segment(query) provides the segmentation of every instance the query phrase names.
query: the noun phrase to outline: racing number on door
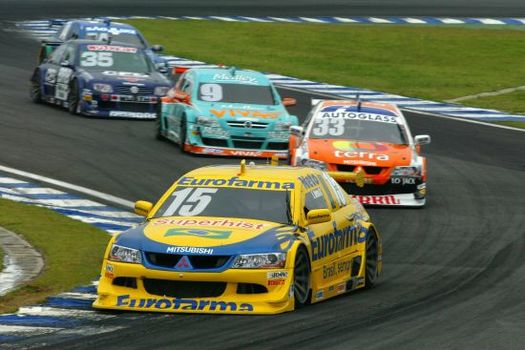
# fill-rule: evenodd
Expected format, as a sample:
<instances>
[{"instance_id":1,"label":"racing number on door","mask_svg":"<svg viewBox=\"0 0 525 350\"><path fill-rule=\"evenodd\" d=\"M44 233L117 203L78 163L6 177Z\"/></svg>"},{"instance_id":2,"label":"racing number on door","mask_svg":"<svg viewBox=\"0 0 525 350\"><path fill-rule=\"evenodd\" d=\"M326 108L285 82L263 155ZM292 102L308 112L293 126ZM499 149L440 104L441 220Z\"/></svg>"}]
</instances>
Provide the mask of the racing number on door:
<instances>
[{"instance_id":1,"label":"racing number on door","mask_svg":"<svg viewBox=\"0 0 525 350\"><path fill-rule=\"evenodd\" d=\"M218 190L217 188L187 188L177 191L175 191L170 195L175 198L162 216L171 216L175 215L186 216L193 216L198 215L203 212L210 203L212 199L211 194L215 194Z\"/></svg>"},{"instance_id":2,"label":"racing number on door","mask_svg":"<svg viewBox=\"0 0 525 350\"><path fill-rule=\"evenodd\" d=\"M324 136L328 135L333 136L339 136L343 135L344 131L344 127L345 121L343 118L323 118L323 119L316 121L313 130L314 135L319 136Z\"/></svg>"},{"instance_id":3,"label":"racing number on door","mask_svg":"<svg viewBox=\"0 0 525 350\"><path fill-rule=\"evenodd\" d=\"M66 100L68 96L69 92L69 84L70 78L73 72L73 70L69 68L61 67L58 72L58 74L56 80L55 98L58 99L62 100Z\"/></svg>"}]
</instances>

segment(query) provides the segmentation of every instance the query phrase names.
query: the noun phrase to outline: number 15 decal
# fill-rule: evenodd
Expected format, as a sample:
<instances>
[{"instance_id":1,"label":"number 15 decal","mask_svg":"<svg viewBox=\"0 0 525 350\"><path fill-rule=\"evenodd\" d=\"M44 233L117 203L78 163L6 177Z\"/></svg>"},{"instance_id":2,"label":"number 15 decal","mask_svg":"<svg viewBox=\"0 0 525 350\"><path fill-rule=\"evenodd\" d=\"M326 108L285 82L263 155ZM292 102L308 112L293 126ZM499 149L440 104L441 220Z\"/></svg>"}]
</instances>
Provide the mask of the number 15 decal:
<instances>
[{"instance_id":1,"label":"number 15 decal","mask_svg":"<svg viewBox=\"0 0 525 350\"><path fill-rule=\"evenodd\" d=\"M212 199L211 194L215 194L218 190L217 188L186 188L184 189L175 191L170 195L174 197L173 201L163 214L163 216L171 216L175 215L186 216L193 216L198 215L203 212L210 203Z\"/></svg>"}]
</instances>

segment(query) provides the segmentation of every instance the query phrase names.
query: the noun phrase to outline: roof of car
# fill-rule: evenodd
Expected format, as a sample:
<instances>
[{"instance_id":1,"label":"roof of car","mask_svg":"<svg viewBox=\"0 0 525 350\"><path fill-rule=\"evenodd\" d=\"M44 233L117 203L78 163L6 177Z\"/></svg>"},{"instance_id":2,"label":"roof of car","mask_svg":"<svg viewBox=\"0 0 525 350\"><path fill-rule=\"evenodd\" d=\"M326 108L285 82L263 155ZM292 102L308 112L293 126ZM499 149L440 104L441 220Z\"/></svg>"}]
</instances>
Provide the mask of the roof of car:
<instances>
[{"instance_id":1,"label":"roof of car","mask_svg":"<svg viewBox=\"0 0 525 350\"><path fill-rule=\"evenodd\" d=\"M101 20L74 20L69 22L74 23L81 25L79 26L84 27L92 26L103 27L118 28L127 29L132 29L136 31L136 28L129 24L117 22L111 22L113 21L107 22L107 23Z\"/></svg>"},{"instance_id":2,"label":"roof of car","mask_svg":"<svg viewBox=\"0 0 525 350\"><path fill-rule=\"evenodd\" d=\"M115 41L113 42L107 42L98 40L90 39L74 39L67 42L75 44L79 45L84 44L90 45L88 44L98 45L117 46L128 47L132 47L136 48L141 49L139 46L132 44Z\"/></svg>"}]
</instances>

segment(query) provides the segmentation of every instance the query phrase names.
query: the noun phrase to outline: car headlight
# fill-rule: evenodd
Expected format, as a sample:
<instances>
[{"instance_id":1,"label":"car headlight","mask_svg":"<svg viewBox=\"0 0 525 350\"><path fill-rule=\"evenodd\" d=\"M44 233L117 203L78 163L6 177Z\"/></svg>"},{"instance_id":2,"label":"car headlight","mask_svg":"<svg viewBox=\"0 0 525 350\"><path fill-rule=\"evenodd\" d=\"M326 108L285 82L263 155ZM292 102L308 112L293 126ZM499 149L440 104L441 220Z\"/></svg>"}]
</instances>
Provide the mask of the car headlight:
<instances>
[{"instance_id":1,"label":"car headlight","mask_svg":"<svg viewBox=\"0 0 525 350\"><path fill-rule=\"evenodd\" d=\"M200 126L217 127L221 127L220 123L215 119L214 118L210 118L203 116L198 116L197 119L197 124L202 125Z\"/></svg>"},{"instance_id":2,"label":"car headlight","mask_svg":"<svg viewBox=\"0 0 525 350\"><path fill-rule=\"evenodd\" d=\"M123 262L140 264L142 262L141 255L139 250L113 244L109 254L109 260Z\"/></svg>"},{"instance_id":3,"label":"car headlight","mask_svg":"<svg viewBox=\"0 0 525 350\"><path fill-rule=\"evenodd\" d=\"M170 88L169 87L161 86L156 86L154 90L154 95L161 96L166 96Z\"/></svg>"},{"instance_id":4,"label":"car headlight","mask_svg":"<svg viewBox=\"0 0 525 350\"><path fill-rule=\"evenodd\" d=\"M415 166L400 166L394 168L391 174L391 176L416 176L420 175L420 168Z\"/></svg>"},{"instance_id":5,"label":"car headlight","mask_svg":"<svg viewBox=\"0 0 525 350\"><path fill-rule=\"evenodd\" d=\"M286 139L286 141L289 137L289 132L285 131L271 131L269 132L268 133L268 138L275 139Z\"/></svg>"},{"instance_id":6,"label":"car headlight","mask_svg":"<svg viewBox=\"0 0 525 350\"><path fill-rule=\"evenodd\" d=\"M286 253L264 253L262 254L248 254L238 255L235 259L233 263L232 268L254 269L259 268L263 269L270 268L284 268L286 261Z\"/></svg>"},{"instance_id":7,"label":"car headlight","mask_svg":"<svg viewBox=\"0 0 525 350\"><path fill-rule=\"evenodd\" d=\"M96 83L94 84L93 85L93 89L98 92L105 93L112 93L113 91L112 85L100 83Z\"/></svg>"},{"instance_id":8,"label":"car headlight","mask_svg":"<svg viewBox=\"0 0 525 350\"><path fill-rule=\"evenodd\" d=\"M274 127L274 130L277 131L286 131L288 132L290 127L292 124L288 122L282 122L280 123L276 123Z\"/></svg>"},{"instance_id":9,"label":"car headlight","mask_svg":"<svg viewBox=\"0 0 525 350\"><path fill-rule=\"evenodd\" d=\"M323 161L312 159L307 158L304 158L300 159L297 165L317 169L323 171L327 171L327 164Z\"/></svg>"}]
</instances>

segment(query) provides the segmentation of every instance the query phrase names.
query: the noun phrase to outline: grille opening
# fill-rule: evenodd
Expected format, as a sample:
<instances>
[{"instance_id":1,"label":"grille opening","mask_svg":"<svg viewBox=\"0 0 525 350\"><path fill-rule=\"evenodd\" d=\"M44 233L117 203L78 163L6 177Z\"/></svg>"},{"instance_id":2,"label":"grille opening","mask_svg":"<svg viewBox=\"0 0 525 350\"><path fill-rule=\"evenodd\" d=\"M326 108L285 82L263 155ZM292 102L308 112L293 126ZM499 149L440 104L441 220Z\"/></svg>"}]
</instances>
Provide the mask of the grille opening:
<instances>
[{"instance_id":1,"label":"grille opening","mask_svg":"<svg viewBox=\"0 0 525 350\"><path fill-rule=\"evenodd\" d=\"M268 144L268 149L279 150L288 150L288 143L275 142L271 142L269 143Z\"/></svg>"},{"instance_id":2,"label":"grille opening","mask_svg":"<svg viewBox=\"0 0 525 350\"><path fill-rule=\"evenodd\" d=\"M184 281L178 281L144 278L143 282L145 289L149 294L163 296L186 298L215 297L221 296L225 291L227 283L223 282L206 282Z\"/></svg>"},{"instance_id":3,"label":"grille opening","mask_svg":"<svg viewBox=\"0 0 525 350\"><path fill-rule=\"evenodd\" d=\"M352 172L354 171L356 166L355 165L337 164L336 165L338 171L347 172Z\"/></svg>"},{"instance_id":4,"label":"grille opening","mask_svg":"<svg viewBox=\"0 0 525 350\"><path fill-rule=\"evenodd\" d=\"M202 141L203 143L208 146L221 147L228 147L228 143L227 140L222 139L208 138L204 138L203 136Z\"/></svg>"},{"instance_id":5,"label":"grille opening","mask_svg":"<svg viewBox=\"0 0 525 350\"><path fill-rule=\"evenodd\" d=\"M262 142L246 141L235 140L233 141L235 149L236 148L251 149L260 149L262 145Z\"/></svg>"},{"instance_id":6,"label":"grille opening","mask_svg":"<svg viewBox=\"0 0 525 350\"><path fill-rule=\"evenodd\" d=\"M264 286L258 284L250 283L238 283L237 288L237 294L258 294L267 293L268 289Z\"/></svg>"},{"instance_id":7,"label":"grille opening","mask_svg":"<svg viewBox=\"0 0 525 350\"><path fill-rule=\"evenodd\" d=\"M145 103L123 102L99 101L98 106L99 109L112 109L120 111L133 112L139 112L148 113L146 112L155 113L155 104Z\"/></svg>"},{"instance_id":8,"label":"grille opening","mask_svg":"<svg viewBox=\"0 0 525 350\"><path fill-rule=\"evenodd\" d=\"M139 89L137 93L132 93L131 90L131 86L117 86L115 87L114 88L114 92L115 94L126 95L153 95L154 89L154 88L149 87L135 86Z\"/></svg>"},{"instance_id":9,"label":"grille opening","mask_svg":"<svg viewBox=\"0 0 525 350\"><path fill-rule=\"evenodd\" d=\"M214 269L219 268L226 264L230 258L230 256L211 256L187 255L190 263L194 269ZM145 254L148 262L152 265L167 268L174 268L175 266L184 255L179 255L159 253L146 252Z\"/></svg>"},{"instance_id":10,"label":"grille opening","mask_svg":"<svg viewBox=\"0 0 525 350\"><path fill-rule=\"evenodd\" d=\"M136 278L130 277L116 277L113 281L113 285L119 286L136 289L137 287L137 285Z\"/></svg>"},{"instance_id":11,"label":"grille opening","mask_svg":"<svg viewBox=\"0 0 525 350\"><path fill-rule=\"evenodd\" d=\"M359 256L357 257L355 257L352 262L352 268L351 275L352 277L357 276L358 276L361 265L361 257Z\"/></svg>"},{"instance_id":12,"label":"grille opening","mask_svg":"<svg viewBox=\"0 0 525 350\"><path fill-rule=\"evenodd\" d=\"M376 175L380 173L383 169L383 167L368 166L364 166L363 168L365 172L366 173L370 175Z\"/></svg>"}]
</instances>

